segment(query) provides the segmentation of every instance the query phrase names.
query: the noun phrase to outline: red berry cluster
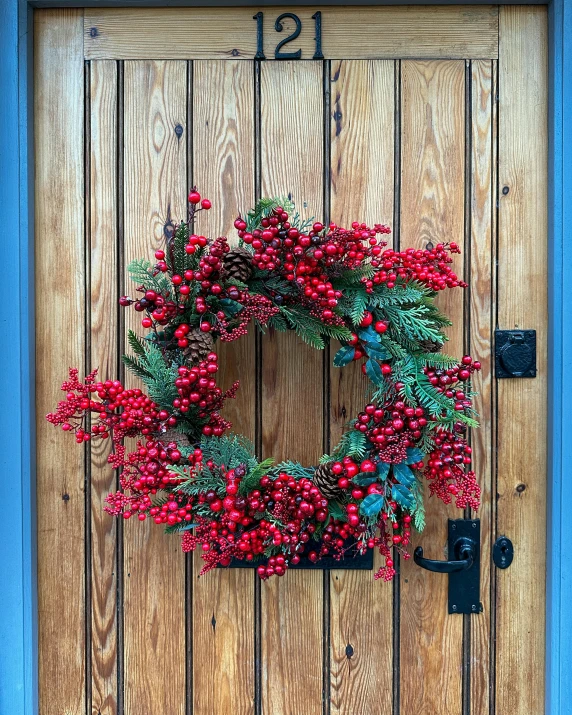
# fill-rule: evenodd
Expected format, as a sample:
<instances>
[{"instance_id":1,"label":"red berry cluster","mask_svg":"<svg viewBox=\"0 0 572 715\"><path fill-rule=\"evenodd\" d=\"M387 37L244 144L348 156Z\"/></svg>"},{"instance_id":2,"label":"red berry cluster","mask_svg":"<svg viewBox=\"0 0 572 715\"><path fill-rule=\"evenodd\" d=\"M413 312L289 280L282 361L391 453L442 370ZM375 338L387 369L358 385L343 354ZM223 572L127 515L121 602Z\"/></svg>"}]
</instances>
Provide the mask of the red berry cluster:
<instances>
[{"instance_id":1,"label":"red berry cluster","mask_svg":"<svg viewBox=\"0 0 572 715\"><path fill-rule=\"evenodd\" d=\"M461 363L453 367L445 369L433 368L425 368L424 372L427 376L431 385L435 387L438 392L443 393L450 399L455 399L455 410L462 411L472 406L472 402L469 396L466 395L464 390L459 389L458 382L466 383L474 372L481 370L481 363L477 361L473 361L471 356L467 355L462 358Z\"/></svg>"},{"instance_id":2,"label":"red berry cluster","mask_svg":"<svg viewBox=\"0 0 572 715\"><path fill-rule=\"evenodd\" d=\"M220 436L232 425L218 414L226 399L235 397L240 382L236 381L230 389L223 393L222 389L218 386L214 377L219 368L218 363L218 356L214 353L209 353L207 359L192 367L181 366L178 370L179 377L174 381L179 395L173 402L174 411L184 414L195 408L198 420L207 422L202 426L202 433L208 436Z\"/></svg>"},{"instance_id":3,"label":"red berry cluster","mask_svg":"<svg viewBox=\"0 0 572 715\"><path fill-rule=\"evenodd\" d=\"M153 320L162 326L166 325L179 313L183 311L183 306L179 305L169 297L168 293L162 295L151 289L147 289L142 285L137 291L144 293L142 298L134 300L127 296L122 296L119 301L122 307L127 307L134 304L134 309L138 312L146 312L147 314L142 320L143 327L150 328L153 324Z\"/></svg>"},{"instance_id":4,"label":"red berry cluster","mask_svg":"<svg viewBox=\"0 0 572 715\"><path fill-rule=\"evenodd\" d=\"M217 328L222 342L231 342L247 334L249 324L254 321L258 322L262 325L266 325L272 316L280 312L278 307L269 299L262 295L256 294L252 295L245 292L240 294L240 302L244 306L237 317L238 323L231 328L230 323L223 314L218 316Z\"/></svg>"},{"instance_id":5,"label":"red berry cluster","mask_svg":"<svg viewBox=\"0 0 572 715\"><path fill-rule=\"evenodd\" d=\"M95 383L97 369L89 374L81 384L78 379L78 369L74 368L69 370L70 379L62 384L62 390L66 392L66 400L59 403L56 412L47 415L47 420L55 425L60 425L64 431L74 431L78 443L89 441L92 437L108 438L113 431L113 439L118 442L127 437L133 437L140 434L147 435L160 430L162 426L171 427L176 425L177 419L164 410L160 410L154 402L139 389L126 390L119 380ZM90 432L85 429L87 414L97 415ZM97 393L98 401L91 398L92 393Z\"/></svg>"},{"instance_id":6,"label":"red berry cluster","mask_svg":"<svg viewBox=\"0 0 572 715\"><path fill-rule=\"evenodd\" d=\"M405 461L407 454L407 448L414 446L422 435L422 429L426 426L428 421L425 415L425 410L420 406L415 407L408 405L401 399L396 399L391 403L381 407L373 403L368 404L358 416L353 428L364 433L373 446L373 452L378 454L384 463L397 464Z\"/></svg>"},{"instance_id":7,"label":"red berry cluster","mask_svg":"<svg viewBox=\"0 0 572 715\"><path fill-rule=\"evenodd\" d=\"M472 449L464 435L466 428L462 423L456 423L454 431L439 431L434 441L435 449L430 453L424 473L425 477L430 481L430 493L435 495L448 505L454 495L456 507L463 509L468 506L476 510L479 505L481 491L473 471L465 471L471 460Z\"/></svg>"},{"instance_id":8,"label":"red berry cluster","mask_svg":"<svg viewBox=\"0 0 572 715\"><path fill-rule=\"evenodd\" d=\"M287 280L298 284L304 297L316 317L325 321L336 320L334 309L342 295L341 291L334 289L328 273L335 268L354 268L379 255L386 243L377 239L376 234L390 233L386 226L376 225L372 230L364 224L353 223L351 230L342 229L331 223L329 232L325 234L323 224L318 222L306 233L291 224L288 213L281 207L276 207L270 215L261 220L260 227L248 232L246 222L240 217L236 219L235 225L242 240L254 249L253 264L261 270L280 273Z\"/></svg>"},{"instance_id":9,"label":"red berry cluster","mask_svg":"<svg viewBox=\"0 0 572 715\"><path fill-rule=\"evenodd\" d=\"M450 254L461 253L457 243L448 244L439 244L433 248L424 250L410 248L400 252L388 249L383 252L378 263L379 269L371 279L363 279L368 291L373 293L373 286L383 283L389 288L394 288L398 280L403 284L412 281L417 281L426 285L434 291L439 291L447 288L466 287L466 283L458 278L449 265L454 261Z\"/></svg>"}]
</instances>

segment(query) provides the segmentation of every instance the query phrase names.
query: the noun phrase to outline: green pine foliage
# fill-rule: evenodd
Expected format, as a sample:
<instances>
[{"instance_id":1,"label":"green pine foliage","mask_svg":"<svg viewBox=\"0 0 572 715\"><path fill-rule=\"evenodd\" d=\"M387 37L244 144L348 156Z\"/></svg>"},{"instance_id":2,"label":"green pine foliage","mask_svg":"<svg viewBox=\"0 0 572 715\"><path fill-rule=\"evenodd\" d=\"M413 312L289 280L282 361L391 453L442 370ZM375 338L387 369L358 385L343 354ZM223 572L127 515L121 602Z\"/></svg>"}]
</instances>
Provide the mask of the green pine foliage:
<instances>
[{"instance_id":1,"label":"green pine foliage","mask_svg":"<svg viewBox=\"0 0 572 715\"><path fill-rule=\"evenodd\" d=\"M145 344L142 339L131 330L128 330L128 341L131 348L135 354L141 357L145 357Z\"/></svg>"},{"instance_id":2,"label":"green pine foliage","mask_svg":"<svg viewBox=\"0 0 572 715\"><path fill-rule=\"evenodd\" d=\"M142 380L148 379L152 376L150 374L142 362L136 358L126 355L122 355L122 361L126 367L128 369L139 378Z\"/></svg>"},{"instance_id":3,"label":"green pine foliage","mask_svg":"<svg viewBox=\"0 0 572 715\"><path fill-rule=\"evenodd\" d=\"M422 478L417 477L413 487L413 493L415 501L415 506L412 514L414 527L418 532L422 532L425 527L425 509L423 491L424 491Z\"/></svg>"},{"instance_id":4,"label":"green pine foliage","mask_svg":"<svg viewBox=\"0 0 572 715\"><path fill-rule=\"evenodd\" d=\"M179 397L175 382L178 376L176 364L167 364L160 349L152 343L148 343L145 347L145 367L149 373L149 377L141 377L148 390L148 393L152 400L165 409L172 409L173 401Z\"/></svg>"},{"instance_id":5,"label":"green pine foliage","mask_svg":"<svg viewBox=\"0 0 572 715\"><path fill-rule=\"evenodd\" d=\"M277 477L280 473L285 473L293 477L297 480L304 479L312 479L315 470L311 467L303 467L300 463L291 461L284 461L273 467L270 472L273 478Z\"/></svg>"},{"instance_id":6,"label":"green pine foliage","mask_svg":"<svg viewBox=\"0 0 572 715\"><path fill-rule=\"evenodd\" d=\"M274 197L270 198L262 198L258 201L253 209L247 213L246 219L247 227L246 231L251 232L260 225L261 220L271 214L276 207L281 206L287 213L291 214L294 210L294 205L291 200L286 197Z\"/></svg>"},{"instance_id":7,"label":"green pine foliage","mask_svg":"<svg viewBox=\"0 0 572 715\"><path fill-rule=\"evenodd\" d=\"M135 259L129 264L128 269L131 278L136 284L145 286L145 288L154 290L158 293L162 294L168 292L172 289L172 285L166 275L160 271L156 273L150 261L143 259Z\"/></svg>"},{"instance_id":8,"label":"green pine foliage","mask_svg":"<svg viewBox=\"0 0 572 715\"><path fill-rule=\"evenodd\" d=\"M212 460L216 464L220 466L224 466L227 470L236 468L240 465L245 465L248 470L254 469L258 464L255 454L254 447L250 441L242 435L230 433L221 437L204 437L200 445L203 455L204 461Z\"/></svg>"},{"instance_id":9,"label":"green pine foliage","mask_svg":"<svg viewBox=\"0 0 572 715\"><path fill-rule=\"evenodd\" d=\"M338 460L346 456L361 460L365 458L367 450L367 437L360 431L350 428L342 436L339 443L335 448L331 455L324 455L320 461L322 464L334 460Z\"/></svg>"},{"instance_id":10,"label":"green pine foliage","mask_svg":"<svg viewBox=\"0 0 572 715\"><path fill-rule=\"evenodd\" d=\"M317 318L313 317L309 312L300 306L296 305L290 306L280 306L280 312L287 321L290 327L306 342L316 349L323 349L325 346L325 337L333 338L342 341L347 341L351 339L351 332L346 327L342 327L325 324Z\"/></svg>"}]
</instances>

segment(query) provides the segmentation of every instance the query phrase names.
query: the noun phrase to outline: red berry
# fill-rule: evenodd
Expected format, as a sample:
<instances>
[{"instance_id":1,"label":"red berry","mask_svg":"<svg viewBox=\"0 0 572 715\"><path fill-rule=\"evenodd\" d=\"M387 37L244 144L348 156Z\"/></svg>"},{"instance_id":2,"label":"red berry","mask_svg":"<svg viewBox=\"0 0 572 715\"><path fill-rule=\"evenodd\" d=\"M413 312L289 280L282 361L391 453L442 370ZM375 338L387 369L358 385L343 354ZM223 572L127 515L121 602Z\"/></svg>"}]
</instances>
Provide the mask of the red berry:
<instances>
[{"instance_id":1,"label":"red berry","mask_svg":"<svg viewBox=\"0 0 572 715\"><path fill-rule=\"evenodd\" d=\"M197 204L201 201L201 197L198 191L193 190L188 194L188 199L189 203L193 204Z\"/></svg>"},{"instance_id":2,"label":"red berry","mask_svg":"<svg viewBox=\"0 0 572 715\"><path fill-rule=\"evenodd\" d=\"M210 200L206 199L204 199L201 201L201 205L203 209L208 210L210 209L212 205Z\"/></svg>"},{"instance_id":3,"label":"red berry","mask_svg":"<svg viewBox=\"0 0 572 715\"><path fill-rule=\"evenodd\" d=\"M363 317L361 322L360 323L360 327L368 327L373 321L373 316L371 312L366 310Z\"/></svg>"}]
</instances>

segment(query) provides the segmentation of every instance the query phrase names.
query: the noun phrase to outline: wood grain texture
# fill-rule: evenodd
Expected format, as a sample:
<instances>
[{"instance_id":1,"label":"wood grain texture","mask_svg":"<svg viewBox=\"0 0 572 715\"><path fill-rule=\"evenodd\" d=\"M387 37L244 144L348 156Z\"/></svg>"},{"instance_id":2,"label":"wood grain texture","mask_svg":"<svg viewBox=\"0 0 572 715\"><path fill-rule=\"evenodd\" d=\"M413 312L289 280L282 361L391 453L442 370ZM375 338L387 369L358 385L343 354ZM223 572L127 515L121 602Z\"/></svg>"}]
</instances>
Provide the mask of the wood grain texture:
<instances>
[{"instance_id":1,"label":"wood grain texture","mask_svg":"<svg viewBox=\"0 0 572 715\"><path fill-rule=\"evenodd\" d=\"M232 243L239 239L232 223L240 211L254 204L254 85L252 64L236 61L195 61L193 65L193 176L203 195L211 199L214 208L199 215L196 229L207 236L227 235ZM254 711L254 571L245 569L215 570L197 580L203 562L198 551L193 557L194 582L193 587L193 711L196 715L218 713L248 713ZM236 400L227 402L223 413L233 424L233 430L255 440L255 367L254 330L249 335L234 343L217 343L220 366L220 382L224 388L230 387L235 380L240 380L240 388Z\"/></svg>"},{"instance_id":2,"label":"wood grain texture","mask_svg":"<svg viewBox=\"0 0 572 715\"><path fill-rule=\"evenodd\" d=\"M281 8L182 8L86 8L84 32L86 59L135 59L146 58L169 59L253 59L256 52L256 24L252 16L259 10L264 10L264 49L267 59L273 59L276 44L294 30L293 20L285 20L282 34L275 33L274 24ZM358 12L350 7L323 7L322 12L322 26L323 52L326 59L431 58L496 58L498 54L498 8L488 6L441 6L437 13L434 8L421 6L361 7ZM295 11L302 21L302 33L284 51L302 50L302 58L310 60L315 52L313 8L298 7Z\"/></svg>"},{"instance_id":3,"label":"wood grain texture","mask_svg":"<svg viewBox=\"0 0 572 715\"><path fill-rule=\"evenodd\" d=\"M117 65L115 61L98 61L90 64L90 184L89 188L90 306L90 366L98 369L100 380L114 379L117 374L118 358L118 297L117 202ZM108 441L100 442L94 441L91 445L91 584L92 713L104 715L114 715L117 711L117 567L116 556L117 520L103 511L105 496L116 489L116 473L106 461L111 447Z\"/></svg>"},{"instance_id":4,"label":"wood grain texture","mask_svg":"<svg viewBox=\"0 0 572 715\"><path fill-rule=\"evenodd\" d=\"M394 197L394 92L395 72L394 61L347 61L333 62L331 68L331 217L338 225L347 226L353 221L364 221L371 226L377 223L392 224ZM330 576L331 662L331 712L341 714L380 715L392 712L392 588L386 584L374 580L372 571L335 570ZM361 364L353 363L341 369L330 367L330 387L331 391L330 424L331 445L336 444L350 419L363 409L368 381L361 372ZM375 571L382 565L382 558L377 553L374 566ZM346 649L349 644L354 651L349 658ZM332 356L339 346L335 343L332 347Z\"/></svg>"},{"instance_id":5,"label":"wood grain texture","mask_svg":"<svg viewBox=\"0 0 572 715\"><path fill-rule=\"evenodd\" d=\"M152 250L162 244L164 226L169 216L174 220L185 215L187 172L187 67L185 62L144 62L125 62L124 75L124 162L125 266L135 257L152 255ZM148 520L143 523L135 522L126 524L124 533L125 613L125 713L164 713L183 715L185 708L185 565L178 538L166 537L161 528ZM168 673L163 687L156 687L155 674ZM131 327L141 332L139 321L130 313ZM178 136L175 129L178 125L184 130Z\"/></svg>"},{"instance_id":6,"label":"wood grain texture","mask_svg":"<svg viewBox=\"0 0 572 715\"><path fill-rule=\"evenodd\" d=\"M463 247L464 229L464 177L465 63L456 61L424 62L402 62L401 215L401 247L425 247L428 242L454 241ZM459 715L461 708L461 669L462 619L447 614L447 578L418 568L411 559L401 564L401 712ZM448 517L460 518L461 514L454 506L445 507L439 500L426 497L427 525L425 532L412 540L411 550L422 543L428 558L445 558ZM461 357L463 349L463 291L457 290L439 297L438 304L453 322L447 352ZM463 273L462 258L455 264L459 275Z\"/></svg>"},{"instance_id":7,"label":"wood grain texture","mask_svg":"<svg viewBox=\"0 0 572 715\"><path fill-rule=\"evenodd\" d=\"M270 196L290 193L301 215L322 217L323 130L322 63L268 62L261 66L261 137L262 195ZM322 713L322 574L317 571L292 571L282 578L273 578L262 585L262 707L265 714L303 712L307 715ZM262 395L263 457L272 456L279 460L288 458L315 465L322 453L323 417L323 354L306 345L294 334L270 333L263 339L262 362Z\"/></svg>"},{"instance_id":8,"label":"wood grain texture","mask_svg":"<svg viewBox=\"0 0 572 715\"><path fill-rule=\"evenodd\" d=\"M498 324L501 329L527 328L537 330L537 375L535 379L498 381L498 530L512 540L515 547L514 562L508 570L496 571L497 618L496 703L497 713L544 713L545 612L546 488L547 284L544 259L547 249L547 15L545 7L525 8L501 8L499 76L499 187Z\"/></svg>"},{"instance_id":9,"label":"wood grain texture","mask_svg":"<svg viewBox=\"0 0 572 715\"><path fill-rule=\"evenodd\" d=\"M475 713L489 713L490 687L490 653L491 603L490 599L492 532L495 505L493 485L493 461L492 438L494 428L492 362L493 332L495 303L493 289L493 268L495 261L494 224L494 193L496 137L493 108L494 82L492 61L473 61L471 68L471 134L470 281L468 291L470 302L469 327L469 353L482 364L482 371L474 375L473 388L478 394L474 402L479 415L480 427L471 434L474 465L478 481L482 489L480 509L476 515L481 520L481 600L484 612L470 616L471 632L471 710Z\"/></svg>"},{"instance_id":10,"label":"wood grain texture","mask_svg":"<svg viewBox=\"0 0 572 715\"><path fill-rule=\"evenodd\" d=\"M85 366L84 184L84 78L81 10L51 10L34 14L34 37L35 220L36 308L36 433L38 574L39 707L41 714L54 712L83 715L85 711L86 646L85 641L85 453L74 441L46 421L45 417L63 397L57 387L67 376L68 367L78 367L82 379Z\"/></svg>"}]
</instances>

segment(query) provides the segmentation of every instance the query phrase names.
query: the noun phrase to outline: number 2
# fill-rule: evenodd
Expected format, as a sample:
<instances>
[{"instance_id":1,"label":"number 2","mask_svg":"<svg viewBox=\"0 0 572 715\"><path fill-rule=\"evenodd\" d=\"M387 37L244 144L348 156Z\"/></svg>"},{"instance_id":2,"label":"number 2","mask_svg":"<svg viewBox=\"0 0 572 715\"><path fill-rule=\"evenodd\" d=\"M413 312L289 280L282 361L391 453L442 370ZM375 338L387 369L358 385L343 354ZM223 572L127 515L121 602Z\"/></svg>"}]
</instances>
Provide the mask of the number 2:
<instances>
[{"instance_id":1,"label":"number 2","mask_svg":"<svg viewBox=\"0 0 572 715\"><path fill-rule=\"evenodd\" d=\"M280 49L286 44L297 38L300 34L302 27L301 21L297 15L288 12L280 15L275 22L275 30L278 32L282 32L283 28L282 19L289 18L294 20L296 27L293 33L280 42L276 47L275 52L275 59L301 59L301 48L295 52L284 52Z\"/></svg>"}]
</instances>

